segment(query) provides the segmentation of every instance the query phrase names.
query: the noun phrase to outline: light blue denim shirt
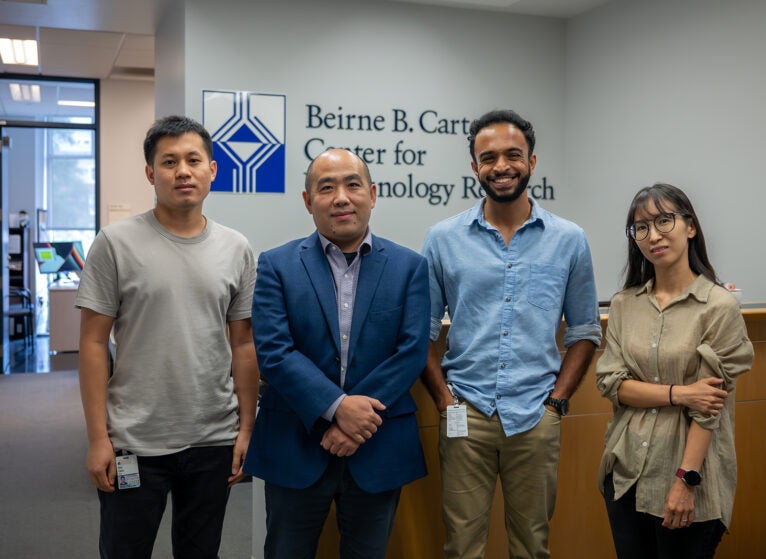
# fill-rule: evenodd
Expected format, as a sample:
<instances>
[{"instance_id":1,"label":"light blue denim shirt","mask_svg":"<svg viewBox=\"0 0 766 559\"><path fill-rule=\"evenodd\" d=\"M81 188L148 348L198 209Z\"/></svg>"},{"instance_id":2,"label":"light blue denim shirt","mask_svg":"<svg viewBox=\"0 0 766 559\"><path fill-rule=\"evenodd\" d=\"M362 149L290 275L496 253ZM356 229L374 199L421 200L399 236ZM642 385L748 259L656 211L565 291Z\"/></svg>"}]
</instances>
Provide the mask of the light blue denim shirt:
<instances>
[{"instance_id":1,"label":"light blue denim shirt","mask_svg":"<svg viewBox=\"0 0 766 559\"><path fill-rule=\"evenodd\" d=\"M563 343L567 348L579 340L589 340L598 345L602 338L591 256L585 234L580 227L541 208L533 199L532 213L507 246L498 230L484 220L482 200L468 210L434 225L426 236L423 252L429 263L431 303L431 340L438 338L446 308L451 322L442 367L457 396L469 402L489 417L497 411L507 436L529 430L539 422L544 412L544 401L553 389L562 362L555 338L563 315L567 324Z\"/></svg>"}]
</instances>

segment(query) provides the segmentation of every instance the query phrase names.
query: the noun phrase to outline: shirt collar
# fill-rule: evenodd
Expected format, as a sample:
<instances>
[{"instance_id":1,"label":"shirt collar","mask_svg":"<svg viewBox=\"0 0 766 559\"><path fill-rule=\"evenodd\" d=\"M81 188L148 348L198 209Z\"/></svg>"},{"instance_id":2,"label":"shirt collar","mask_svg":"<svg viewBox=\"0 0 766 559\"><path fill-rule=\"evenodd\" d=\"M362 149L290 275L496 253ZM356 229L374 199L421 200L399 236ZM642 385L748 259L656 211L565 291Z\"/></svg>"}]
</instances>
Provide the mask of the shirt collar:
<instances>
[{"instance_id":1,"label":"shirt collar","mask_svg":"<svg viewBox=\"0 0 766 559\"><path fill-rule=\"evenodd\" d=\"M484 216L483 208L487 198L482 198L471 208L466 213L466 226L475 223L489 230L490 226ZM534 198L528 197L532 207L530 216L526 222L522 225L522 228L532 224L538 223L541 227L545 228L546 222L550 214L541 207Z\"/></svg>"},{"instance_id":2,"label":"shirt collar","mask_svg":"<svg viewBox=\"0 0 766 559\"><path fill-rule=\"evenodd\" d=\"M680 301L690 297L695 298L698 302L707 303L709 295L714 285L715 284L703 275L699 275L682 294L678 296L675 300ZM636 291L636 295L649 294L653 292L654 277Z\"/></svg>"},{"instance_id":3,"label":"shirt collar","mask_svg":"<svg viewBox=\"0 0 766 559\"><path fill-rule=\"evenodd\" d=\"M358 254L365 255L372 251L372 236L370 228L368 227L366 234L357 251ZM324 253L329 255L330 247L334 246L340 250L340 248L327 238L317 231Z\"/></svg>"}]
</instances>

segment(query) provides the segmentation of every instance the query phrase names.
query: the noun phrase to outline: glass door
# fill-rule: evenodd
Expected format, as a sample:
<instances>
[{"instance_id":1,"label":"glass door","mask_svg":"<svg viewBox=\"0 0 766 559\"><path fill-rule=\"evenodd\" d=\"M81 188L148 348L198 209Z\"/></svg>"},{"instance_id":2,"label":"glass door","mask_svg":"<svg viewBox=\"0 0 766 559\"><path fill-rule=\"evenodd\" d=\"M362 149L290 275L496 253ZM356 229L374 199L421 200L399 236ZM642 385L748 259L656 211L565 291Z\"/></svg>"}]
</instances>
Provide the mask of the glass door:
<instances>
[{"instance_id":1,"label":"glass door","mask_svg":"<svg viewBox=\"0 0 766 559\"><path fill-rule=\"evenodd\" d=\"M8 320L9 295L19 287L29 292L34 306L33 341L41 340L40 349L46 348L49 319L48 288L55 281L77 282L77 273L52 271L47 266L41 274L38 256L42 254L38 249L49 243L78 243L85 252L95 236L98 219L98 150L97 111L98 83L92 80L34 78L5 75L0 80L0 130L5 141L2 156L2 191L3 279L3 373L13 369L14 357L22 358L35 350L18 340L30 325L22 325ZM20 250L23 257L8 259L9 249L17 250L17 232L23 231Z\"/></svg>"}]
</instances>

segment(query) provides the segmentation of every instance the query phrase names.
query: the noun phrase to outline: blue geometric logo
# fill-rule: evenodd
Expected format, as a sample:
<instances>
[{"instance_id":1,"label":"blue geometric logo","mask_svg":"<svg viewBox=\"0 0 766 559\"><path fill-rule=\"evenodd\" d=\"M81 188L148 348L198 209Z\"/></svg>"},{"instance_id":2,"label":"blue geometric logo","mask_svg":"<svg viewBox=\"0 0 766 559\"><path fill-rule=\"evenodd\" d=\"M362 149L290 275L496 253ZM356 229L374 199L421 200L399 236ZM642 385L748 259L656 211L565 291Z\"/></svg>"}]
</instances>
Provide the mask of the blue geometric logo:
<instances>
[{"instance_id":1,"label":"blue geometric logo","mask_svg":"<svg viewBox=\"0 0 766 559\"><path fill-rule=\"evenodd\" d=\"M286 96L239 91L203 90L203 124L211 134L214 146L214 157L218 165L218 174L210 190L216 192L247 193L285 193Z\"/></svg>"}]
</instances>

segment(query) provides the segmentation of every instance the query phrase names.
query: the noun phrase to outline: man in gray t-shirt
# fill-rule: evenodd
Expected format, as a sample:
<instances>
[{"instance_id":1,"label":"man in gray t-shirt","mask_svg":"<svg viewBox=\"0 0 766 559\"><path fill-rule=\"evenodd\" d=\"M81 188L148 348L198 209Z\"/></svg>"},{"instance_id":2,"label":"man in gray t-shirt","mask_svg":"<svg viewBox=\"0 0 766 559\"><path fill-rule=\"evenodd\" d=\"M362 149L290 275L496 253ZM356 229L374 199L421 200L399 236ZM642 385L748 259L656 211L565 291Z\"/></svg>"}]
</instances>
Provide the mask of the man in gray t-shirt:
<instances>
[{"instance_id":1,"label":"man in gray t-shirt","mask_svg":"<svg viewBox=\"0 0 766 559\"><path fill-rule=\"evenodd\" d=\"M80 344L80 383L89 441L87 469L101 499L100 557L150 558L169 492L173 495L173 552L176 557L217 557L229 487L244 477L242 466L252 432L257 398L258 374L250 317L255 271L253 255L245 236L204 217L202 207L216 173L210 136L200 124L185 117L168 117L157 121L147 134L144 144L147 177L156 190L156 208L103 228L92 245L81 279L76 304L83 311ZM110 331L115 343L114 373L109 377L108 358Z\"/></svg>"}]
</instances>

